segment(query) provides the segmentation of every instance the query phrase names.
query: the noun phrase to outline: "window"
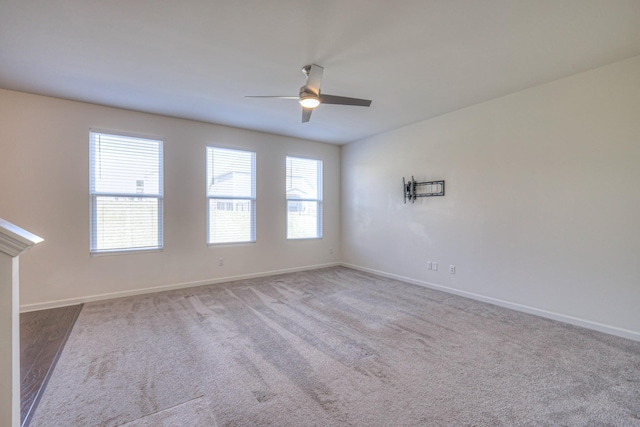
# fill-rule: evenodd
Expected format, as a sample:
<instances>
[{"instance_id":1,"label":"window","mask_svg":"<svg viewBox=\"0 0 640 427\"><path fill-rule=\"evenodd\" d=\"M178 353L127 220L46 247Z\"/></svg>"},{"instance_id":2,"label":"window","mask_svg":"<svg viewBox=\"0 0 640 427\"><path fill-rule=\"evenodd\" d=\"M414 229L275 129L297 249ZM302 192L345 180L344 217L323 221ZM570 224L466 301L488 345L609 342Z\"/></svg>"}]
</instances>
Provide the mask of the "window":
<instances>
[{"instance_id":1,"label":"window","mask_svg":"<svg viewBox=\"0 0 640 427\"><path fill-rule=\"evenodd\" d=\"M286 187L287 209L287 239L322 238L322 161L318 160L292 157L286 157Z\"/></svg>"},{"instance_id":2,"label":"window","mask_svg":"<svg viewBox=\"0 0 640 427\"><path fill-rule=\"evenodd\" d=\"M160 249L163 245L162 224L163 198L163 181L162 174L163 166L162 141L94 132L90 132L90 187L91 209L90 251L94 253L116 251Z\"/></svg>"},{"instance_id":3,"label":"window","mask_svg":"<svg viewBox=\"0 0 640 427\"><path fill-rule=\"evenodd\" d=\"M208 244L256 242L256 156L254 152L230 149L207 147L207 186L208 208Z\"/></svg>"}]
</instances>

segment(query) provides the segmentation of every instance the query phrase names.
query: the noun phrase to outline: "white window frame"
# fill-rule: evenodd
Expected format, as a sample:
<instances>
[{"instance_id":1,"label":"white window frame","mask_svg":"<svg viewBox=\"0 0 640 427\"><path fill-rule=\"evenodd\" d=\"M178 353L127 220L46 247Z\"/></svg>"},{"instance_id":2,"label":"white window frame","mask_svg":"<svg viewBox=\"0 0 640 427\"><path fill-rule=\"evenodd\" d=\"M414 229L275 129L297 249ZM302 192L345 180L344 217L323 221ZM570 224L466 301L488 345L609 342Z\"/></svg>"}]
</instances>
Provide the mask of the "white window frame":
<instances>
[{"instance_id":1,"label":"white window frame","mask_svg":"<svg viewBox=\"0 0 640 427\"><path fill-rule=\"evenodd\" d=\"M287 240L299 240L322 239L323 235L323 161L319 159L286 155L285 174L286 175L287 163L291 160L315 161L318 165L317 172L317 191L316 198L289 198L287 192L286 192L288 184L285 184L286 210L286 235ZM289 202L315 202L317 215L316 220L316 236L292 237L289 234L289 218L290 214L289 207ZM288 180L289 176L285 178Z\"/></svg>"},{"instance_id":2,"label":"white window frame","mask_svg":"<svg viewBox=\"0 0 640 427\"><path fill-rule=\"evenodd\" d=\"M257 161L257 155L255 151L239 148L233 148L221 146L206 146L206 177L207 181L206 186L207 205L206 228L206 241L208 246L233 245L237 244L256 243L257 204L256 199L257 188L256 190L257 171L256 167ZM226 151L232 151L251 154L252 162L251 183L252 193L250 197L241 197L210 194L209 189L211 184L210 181L211 177L209 176L211 152L215 155L215 150ZM224 201L221 203L227 203L227 207L233 208L239 202L249 202L250 221L249 240L229 241L220 242L212 241L210 228L211 222L211 200Z\"/></svg>"},{"instance_id":3,"label":"white window frame","mask_svg":"<svg viewBox=\"0 0 640 427\"><path fill-rule=\"evenodd\" d=\"M91 255L159 251L163 249L163 210L164 176L163 165L164 161L163 148L163 140L153 137L147 137L92 129L89 136L90 148L89 176L90 186L90 251ZM159 190L157 194L146 194L135 192L130 193L97 191L95 183L96 136L104 135L108 137L120 138L131 141L132 143L136 140L142 140L146 142L156 142L158 145L158 159L159 163L158 168L158 180ZM154 246L142 246L128 247L113 249L104 249L98 248L97 225L98 216L97 211L97 201L99 197L124 197L149 198L157 200L157 240L158 244Z\"/></svg>"}]
</instances>

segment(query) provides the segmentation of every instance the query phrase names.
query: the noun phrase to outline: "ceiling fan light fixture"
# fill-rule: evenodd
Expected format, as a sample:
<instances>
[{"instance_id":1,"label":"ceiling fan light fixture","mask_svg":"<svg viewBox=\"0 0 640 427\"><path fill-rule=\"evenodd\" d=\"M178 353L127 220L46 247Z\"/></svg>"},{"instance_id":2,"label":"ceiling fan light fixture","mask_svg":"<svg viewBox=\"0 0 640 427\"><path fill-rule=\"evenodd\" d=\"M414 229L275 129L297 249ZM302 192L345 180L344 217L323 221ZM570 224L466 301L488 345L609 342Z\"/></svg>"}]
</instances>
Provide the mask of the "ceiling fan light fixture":
<instances>
[{"instance_id":1,"label":"ceiling fan light fixture","mask_svg":"<svg viewBox=\"0 0 640 427\"><path fill-rule=\"evenodd\" d=\"M309 94L305 94L300 96L299 102L303 108L313 108L317 107L320 103L320 101L318 97L314 95Z\"/></svg>"},{"instance_id":2,"label":"ceiling fan light fixture","mask_svg":"<svg viewBox=\"0 0 640 427\"><path fill-rule=\"evenodd\" d=\"M302 123L309 122L313 109L322 104L347 105L352 106L369 107L372 101L370 100L332 95L322 94L320 88L324 68L315 64L305 66L302 70L307 79L306 84L300 88L298 96L249 96L253 98L274 98L297 99L302 107Z\"/></svg>"}]
</instances>

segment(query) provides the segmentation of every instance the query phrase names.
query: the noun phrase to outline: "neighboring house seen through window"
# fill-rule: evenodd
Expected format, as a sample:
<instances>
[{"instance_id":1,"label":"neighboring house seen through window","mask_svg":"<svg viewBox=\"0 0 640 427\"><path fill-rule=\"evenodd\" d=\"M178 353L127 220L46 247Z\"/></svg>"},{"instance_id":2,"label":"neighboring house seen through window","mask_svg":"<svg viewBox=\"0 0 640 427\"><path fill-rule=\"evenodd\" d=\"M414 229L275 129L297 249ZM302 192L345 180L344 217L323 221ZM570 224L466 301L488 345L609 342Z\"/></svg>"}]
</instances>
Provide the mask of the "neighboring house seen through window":
<instances>
[{"instance_id":1,"label":"neighboring house seen through window","mask_svg":"<svg viewBox=\"0 0 640 427\"><path fill-rule=\"evenodd\" d=\"M287 210L287 239L322 238L322 174L323 164L321 160L292 157L286 156L286 188Z\"/></svg>"},{"instance_id":2,"label":"neighboring house seen through window","mask_svg":"<svg viewBox=\"0 0 640 427\"><path fill-rule=\"evenodd\" d=\"M208 208L208 225L207 240L208 244L256 242L256 156L255 152L213 147L207 147L207 186Z\"/></svg>"},{"instance_id":3,"label":"neighboring house seen through window","mask_svg":"<svg viewBox=\"0 0 640 427\"><path fill-rule=\"evenodd\" d=\"M90 219L90 250L93 253L138 250L162 249L163 244L162 220L163 214L163 156L162 141L149 139L102 133L91 131L90 136L90 196L91 200Z\"/></svg>"}]
</instances>

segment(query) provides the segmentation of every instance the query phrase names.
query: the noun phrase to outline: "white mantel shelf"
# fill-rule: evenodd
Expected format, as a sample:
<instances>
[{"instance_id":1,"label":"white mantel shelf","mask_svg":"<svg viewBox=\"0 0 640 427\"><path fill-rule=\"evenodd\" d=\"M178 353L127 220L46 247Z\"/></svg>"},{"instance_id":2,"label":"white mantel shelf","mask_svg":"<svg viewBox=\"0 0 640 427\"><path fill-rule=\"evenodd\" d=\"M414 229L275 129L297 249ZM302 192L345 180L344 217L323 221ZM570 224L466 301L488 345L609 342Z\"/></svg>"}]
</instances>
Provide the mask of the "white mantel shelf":
<instances>
[{"instance_id":1,"label":"white mantel shelf","mask_svg":"<svg viewBox=\"0 0 640 427\"><path fill-rule=\"evenodd\" d=\"M42 238L19 227L1 218L0 219L0 251L12 257L18 256L29 249L33 246L43 241Z\"/></svg>"},{"instance_id":2,"label":"white mantel shelf","mask_svg":"<svg viewBox=\"0 0 640 427\"><path fill-rule=\"evenodd\" d=\"M19 322L19 256L35 245L43 241L43 239L5 220L0 217L0 426L20 427L20 365Z\"/></svg>"}]
</instances>

